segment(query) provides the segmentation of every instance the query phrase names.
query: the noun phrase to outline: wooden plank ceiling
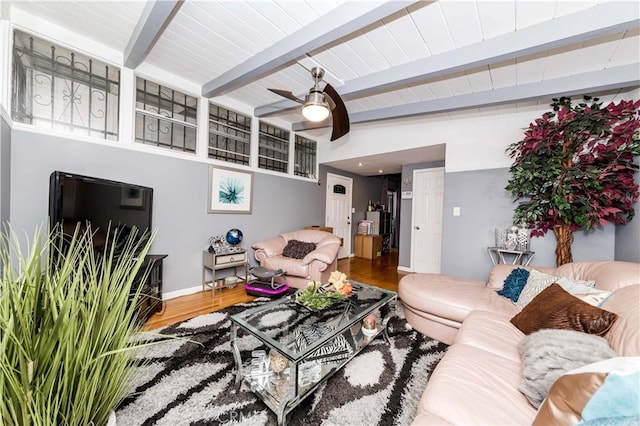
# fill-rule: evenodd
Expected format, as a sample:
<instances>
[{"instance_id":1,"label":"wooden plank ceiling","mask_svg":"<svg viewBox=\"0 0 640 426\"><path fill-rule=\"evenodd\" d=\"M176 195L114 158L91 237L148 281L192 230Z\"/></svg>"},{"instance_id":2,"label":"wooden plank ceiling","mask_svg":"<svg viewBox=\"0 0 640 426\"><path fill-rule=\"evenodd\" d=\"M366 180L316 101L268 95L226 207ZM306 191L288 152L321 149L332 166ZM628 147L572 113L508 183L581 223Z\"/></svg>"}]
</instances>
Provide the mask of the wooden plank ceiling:
<instances>
[{"instance_id":1,"label":"wooden plank ceiling","mask_svg":"<svg viewBox=\"0 0 640 426\"><path fill-rule=\"evenodd\" d=\"M564 90L570 94L602 92L611 93L640 85L640 5L630 1L488 1L388 1L346 2L342 0L247 1L186 1L156 3L144 1L9 1L13 13L23 13L70 29L123 53L123 62L133 67L144 62L198 84L206 97L226 96L252 107L257 117L276 115L292 124L294 131L311 127L302 121L297 105L270 92L266 88L281 88L303 97L313 84L308 69L318 65L326 70L325 78L344 98L353 123L465 110L465 114L481 114L488 109L509 106L537 107L547 105L553 95Z\"/></svg>"}]
</instances>

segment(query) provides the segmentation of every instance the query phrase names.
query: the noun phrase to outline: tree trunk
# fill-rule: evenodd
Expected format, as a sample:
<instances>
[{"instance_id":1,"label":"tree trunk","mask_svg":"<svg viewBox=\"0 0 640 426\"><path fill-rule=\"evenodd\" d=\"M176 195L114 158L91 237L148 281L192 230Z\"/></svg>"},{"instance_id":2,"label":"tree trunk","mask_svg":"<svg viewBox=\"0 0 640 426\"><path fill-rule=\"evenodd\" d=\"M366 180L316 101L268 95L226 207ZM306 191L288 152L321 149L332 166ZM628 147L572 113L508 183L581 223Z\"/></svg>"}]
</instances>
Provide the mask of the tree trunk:
<instances>
[{"instance_id":1,"label":"tree trunk","mask_svg":"<svg viewBox=\"0 0 640 426\"><path fill-rule=\"evenodd\" d=\"M554 233L556 237L557 241L556 252L556 261L558 267L564 264L569 263L573 261L572 257L571 248L573 240L573 232L570 225L566 224L554 226Z\"/></svg>"}]
</instances>

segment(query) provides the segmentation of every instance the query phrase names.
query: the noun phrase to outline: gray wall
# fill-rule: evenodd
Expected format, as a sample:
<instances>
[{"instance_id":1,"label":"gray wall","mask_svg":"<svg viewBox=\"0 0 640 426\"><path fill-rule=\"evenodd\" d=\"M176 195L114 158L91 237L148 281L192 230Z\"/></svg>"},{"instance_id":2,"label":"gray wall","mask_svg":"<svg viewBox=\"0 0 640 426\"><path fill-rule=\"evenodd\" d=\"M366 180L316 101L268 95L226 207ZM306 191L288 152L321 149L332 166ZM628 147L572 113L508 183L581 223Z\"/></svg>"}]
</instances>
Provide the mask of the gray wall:
<instances>
[{"instance_id":1,"label":"gray wall","mask_svg":"<svg viewBox=\"0 0 640 426\"><path fill-rule=\"evenodd\" d=\"M442 254L442 273L481 280L486 279L492 265L485 248L494 245L494 229L512 226L512 217L515 206L509 193L504 189L509 178L508 169L498 169L450 173L445 174L444 218ZM603 260L614 260L616 229L612 224L588 234L580 231L575 233L572 251L574 261ZM547 233L544 237L532 238L531 250L536 252L531 265L548 266L555 266L555 254L556 240L553 233ZM454 206L461 207L461 216L453 217L452 211Z\"/></svg>"},{"instance_id":2,"label":"gray wall","mask_svg":"<svg viewBox=\"0 0 640 426\"><path fill-rule=\"evenodd\" d=\"M48 209L49 175L55 170L154 187L153 226L159 230L151 252L170 255L165 261L164 291L169 292L201 285L201 250L208 248L208 236L223 234L233 227L243 231L244 239L240 246L248 249L252 264L256 263L253 257L252 243L273 237L282 232L299 229L307 225L321 223L324 218L325 191L316 183L254 172L253 214L207 214L208 177L209 164L79 141L14 130L12 134L11 169L11 222L16 231L32 234L36 226L46 224Z\"/></svg>"},{"instance_id":3,"label":"gray wall","mask_svg":"<svg viewBox=\"0 0 640 426\"><path fill-rule=\"evenodd\" d=\"M11 167L11 129L1 116L0 119L0 223L8 222L10 218L10 201Z\"/></svg>"},{"instance_id":4,"label":"gray wall","mask_svg":"<svg viewBox=\"0 0 640 426\"><path fill-rule=\"evenodd\" d=\"M411 260L411 234L412 212L412 199L400 199L400 221L398 255L399 256L398 263L400 267L406 268L410 268ZM429 162L406 165L402 166L401 187L400 191L412 191L413 172L414 170L444 167L445 161L438 161L436 162ZM405 179L409 179L409 183L405 183ZM445 185L445 194L447 189ZM402 197L400 192L399 197Z\"/></svg>"},{"instance_id":5,"label":"gray wall","mask_svg":"<svg viewBox=\"0 0 640 426\"><path fill-rule=\"evenodd\" d=\"M636 217L626 224L616 226L615 241L615 259L621 261L640 262L640 201L635 203L635 207ZM640 173L636 173L635 178L636 183L640 185ZM635 162L637 165L640 161L640 157L636 157Z\"/></svg>"},{"instance_id":6,"label":"gray wall","mask_svg":"<svg viewBox=\"0 0 640 426\"><path fill-rule=\"evenodd\" d=\"M369 200L376 201L380 201L382 186L382 180L378 177L366 177L354 174L330 167L322 165L319 166L322 190L326 195L326 189L327 173L331 173L352 178L353 180L353 187L352 196L353 202L352 207L355 208L355 213L352 214L352 241L351 248L353 254L355 247L354 239L357 232L357 225L360 220L364 220ZM322 209L321 217L324 217L325 208ZM326 197L322 205L326 207ZM321 223L317 223L324 225L324 219Z\"/></svg>"}]
</instances>

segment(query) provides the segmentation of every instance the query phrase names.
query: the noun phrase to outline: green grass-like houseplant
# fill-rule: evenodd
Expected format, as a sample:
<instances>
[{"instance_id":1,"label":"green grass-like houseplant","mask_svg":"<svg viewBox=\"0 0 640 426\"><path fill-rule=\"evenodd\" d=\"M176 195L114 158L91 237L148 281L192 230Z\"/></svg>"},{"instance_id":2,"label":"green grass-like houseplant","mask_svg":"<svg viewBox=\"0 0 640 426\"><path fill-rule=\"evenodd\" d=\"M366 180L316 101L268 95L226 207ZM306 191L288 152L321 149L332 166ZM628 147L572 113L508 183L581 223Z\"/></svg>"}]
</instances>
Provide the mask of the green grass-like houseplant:
<instances>
[{"instance_id":1,"label":"green grass-like houseplant","mask_svg":"<svg viewBox=\"0 0 640 426\"><path fill-rule=\"evenodd\" d=\"M2 271L0 286L0 411L4 424L29 425L105 425L112 411L125 395L127 383L132 379L133 351L140 344L131 338L141 327L133 320L138 293L131 300L131 287L149 249L152 238L136 238L135 231L126 237L110 232L103 252L94 251L91 230L77 230L71 239L62 239L56 229L47 235L37 232L26 255L22 252L17 235L7 230L0 237L0 256Z\"/></svg>"}]
</instances>

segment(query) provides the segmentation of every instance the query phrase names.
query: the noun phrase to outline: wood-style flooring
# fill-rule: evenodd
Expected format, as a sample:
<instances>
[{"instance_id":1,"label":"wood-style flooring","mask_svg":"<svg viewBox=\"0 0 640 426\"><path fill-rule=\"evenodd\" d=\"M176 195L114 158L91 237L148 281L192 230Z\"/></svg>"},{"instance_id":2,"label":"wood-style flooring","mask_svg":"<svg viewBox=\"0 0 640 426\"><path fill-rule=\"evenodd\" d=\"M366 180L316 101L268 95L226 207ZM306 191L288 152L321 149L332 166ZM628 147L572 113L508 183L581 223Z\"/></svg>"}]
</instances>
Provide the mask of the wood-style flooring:
<instances>
[{"instance_id":1,"label":"wood-style flooring","mask_svg":"<svg viewBox=\"0 0 640 426\"><path fill-rule=\"evenodd\" d=\"M145 329L152 329L172 324L204 314L216 311L235 304L253 300L252 296L246 295L243 285L239 285L234 288L217 291L213 296L211 291L200 292L168 300L164 302L162 311L151 316L145 325ZM396 249L374 260L354 257L338 260L338 270L347 274L349 279L394 291L398 291L398 281L404 273L397 271L398 261L398 255Z\"/></svg>"}]
</instances>

